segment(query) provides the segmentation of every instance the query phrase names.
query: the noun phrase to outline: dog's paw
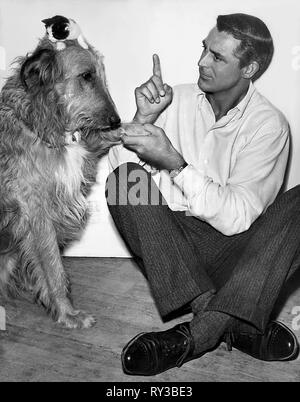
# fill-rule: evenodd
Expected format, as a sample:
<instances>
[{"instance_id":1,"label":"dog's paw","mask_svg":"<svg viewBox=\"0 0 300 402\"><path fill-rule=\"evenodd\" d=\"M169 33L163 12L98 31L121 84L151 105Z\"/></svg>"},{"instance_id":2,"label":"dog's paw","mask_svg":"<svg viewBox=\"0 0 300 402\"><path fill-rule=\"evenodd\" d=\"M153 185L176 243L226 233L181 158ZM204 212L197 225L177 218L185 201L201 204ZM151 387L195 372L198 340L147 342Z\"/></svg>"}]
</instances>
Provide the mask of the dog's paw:
<instances>
[{"instance_id":1,"label":"dog's paw","mask_svg":"<svg viewBox=\"0 0 300 402\"><path fill-rule=\"evenodd\" d=\"M82 329L91 328L96 322L95 318L91 315L79 310L73 310L75 311L71 312L65 314L58 319L58 323L64 326L69 329Z\"/></svg>"}]
</instances>

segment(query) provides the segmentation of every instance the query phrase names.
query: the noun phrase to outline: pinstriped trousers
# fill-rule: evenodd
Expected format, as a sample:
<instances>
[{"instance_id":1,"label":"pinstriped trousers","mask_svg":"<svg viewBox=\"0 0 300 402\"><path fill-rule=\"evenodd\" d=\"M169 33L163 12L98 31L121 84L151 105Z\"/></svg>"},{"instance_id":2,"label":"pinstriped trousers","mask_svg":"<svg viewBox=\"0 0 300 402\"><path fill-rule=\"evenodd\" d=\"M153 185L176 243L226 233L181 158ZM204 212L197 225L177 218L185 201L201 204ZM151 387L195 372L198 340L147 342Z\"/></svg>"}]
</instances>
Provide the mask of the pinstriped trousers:
<instances>
[{"instance_id":1,"label":"pinstriped trousers","mask_svg":"<svg viewBox=\"0 0 300 402\"><path fill-rule=\"evenodd\" d=\"M154 299L160 314L164 317L187 305L194 299L208 290L215 290L214 295L204 310L209 311L220 311L252 324L260 331L264 331L280 291L286 280L296 271L300 264L300 185L280 195L264 214L257 219L247 231L233 236L225 236L208 224L183 212L171 211L149 173L137 164L128 163L122 165L109 175L106 185L106 196L109 209L117 228L135 259L147 278Z\"/></svg>"}]
</instances>

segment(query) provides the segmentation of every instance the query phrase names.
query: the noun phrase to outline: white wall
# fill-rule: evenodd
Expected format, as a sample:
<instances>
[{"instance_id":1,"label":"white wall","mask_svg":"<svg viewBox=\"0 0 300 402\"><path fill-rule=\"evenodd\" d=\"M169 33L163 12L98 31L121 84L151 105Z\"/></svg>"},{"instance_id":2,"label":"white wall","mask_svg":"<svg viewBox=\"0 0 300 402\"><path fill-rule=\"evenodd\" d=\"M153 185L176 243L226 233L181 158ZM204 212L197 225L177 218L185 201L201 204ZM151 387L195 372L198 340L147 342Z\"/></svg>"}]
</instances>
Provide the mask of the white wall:
<instances>
[{"instance_id":1,"label":"white wall","mask_svg":"<svg viewBox=\"0 0 300 402\"><path fill-rule=\"evenodd\" d=\"M155 51L160 55L164 78L170 85L187 82L195 82L197 78L197 62L201 52L201 42L215 23L216 16L223 13L244 12L258 16L266 22L273 36L275 44L275 53L272 65L256 85L271 101L285 113L291 125L293 142L292 162L287 187L292 187L300 182L299 158L300 146L300 2L296 0L252 0L242 2L237 0L41 0L0 0L0 86L9 72L9 64L16 56L23 55L34 48L38 38L44 35L44 28L41 19L60 14L75 19L80 25L86 38L105 55L105 62L111 93L117 105L120 115L124 121L131 119L135 109L133 92L135 87L146 80L151 74L151 56ZM75 245L68 251L68 255L109 256L125 256L129 255L111 222L104 198L104 184L107 173L107 162L104 158L100 164L99 179L90 200L93 213L91 221L81 242Z\"/></svg>"}]
</instances>

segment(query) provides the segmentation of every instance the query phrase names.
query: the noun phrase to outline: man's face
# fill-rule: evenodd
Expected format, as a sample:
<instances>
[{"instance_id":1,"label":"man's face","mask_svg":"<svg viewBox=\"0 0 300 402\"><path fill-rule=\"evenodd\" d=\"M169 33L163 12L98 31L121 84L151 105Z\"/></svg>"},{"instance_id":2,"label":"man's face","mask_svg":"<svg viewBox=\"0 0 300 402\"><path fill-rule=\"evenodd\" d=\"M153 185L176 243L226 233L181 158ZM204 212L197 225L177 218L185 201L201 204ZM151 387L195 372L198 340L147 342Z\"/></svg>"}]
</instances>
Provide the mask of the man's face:
<instances>
[{"instance_id":1,"label":"man's face","mask_svg":"<svg viewBox=\"0 0 300 402\"><path fill-rule=\"evenodd\" d=\"M207 93L215 93L229 90L235 86L242 78L242 71L240 67L239 59L234 54L236 49L240 43L240 40L235 39L233 36L225 32L219 32L215 26L210 32L206 39L203 42L203 51L198 63L199 69L199 76L198 85L201 90Z\"/></svg>"}]
</instances>

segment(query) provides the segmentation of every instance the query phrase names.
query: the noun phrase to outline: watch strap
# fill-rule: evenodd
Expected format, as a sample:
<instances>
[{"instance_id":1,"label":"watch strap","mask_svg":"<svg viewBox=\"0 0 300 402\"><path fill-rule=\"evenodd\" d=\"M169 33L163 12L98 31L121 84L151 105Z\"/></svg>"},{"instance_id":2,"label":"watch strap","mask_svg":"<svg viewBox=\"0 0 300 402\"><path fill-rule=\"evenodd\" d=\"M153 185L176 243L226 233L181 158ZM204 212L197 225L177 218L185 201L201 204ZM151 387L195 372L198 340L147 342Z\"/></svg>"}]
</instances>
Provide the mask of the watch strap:
<instances>
[{"instance_id":1,"label":"watch strap","mask_svg":"<svg viewBox=\"0 0 300 402\"><path fill-rule=\"evenodd\" d=\"M169 171L170 178L173 180L174 178L182 172L184 168L188 166L188 163L186 162L184 162L179 168L173 169Z\"/></svg>"}]
</instances>

